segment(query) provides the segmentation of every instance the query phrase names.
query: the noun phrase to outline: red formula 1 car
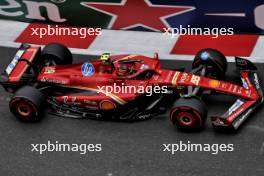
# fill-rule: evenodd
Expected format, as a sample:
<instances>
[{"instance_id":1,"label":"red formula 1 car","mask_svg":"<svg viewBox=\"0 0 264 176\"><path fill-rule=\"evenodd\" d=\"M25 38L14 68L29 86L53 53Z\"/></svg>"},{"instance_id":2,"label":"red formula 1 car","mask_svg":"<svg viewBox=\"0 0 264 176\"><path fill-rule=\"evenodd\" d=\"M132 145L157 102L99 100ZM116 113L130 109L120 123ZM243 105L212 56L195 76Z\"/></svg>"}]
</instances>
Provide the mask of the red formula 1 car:
<instances>
[{"instance_id":1,"label":"red formula 1 car","mask_svg":"<svg viewBox=\"0 0 264 176\"><path fill-rule=\"evenodd\" d=\"M80 64L72 64L72 56L69 50L65 47L59 44L52 44L48 45L43 49L24 44L20 48L12 61L6 69L1 78L1 83L6 90L14 94L10 101L10 110L15 116L24 121L36 121L40 119L44 107L49 107L51 113L61 116L76 118L90 118L106 120L132 121L151 118L156 115L165 113L170 107L170 119L178 128L186 130L195 130L200 129L204 126L207 114L207 109L202 100L202 96L207 92L213 92L226 94L237 97L237 99L227 112L220 116L215 116L211 117L212 123L214 127L225 127L237 129L242 123L263 101L263 96L258 77L256 68L250 61L240 58L236 58L236 65L239 71L241 79L241 85L237 85L229 82L223 81L227 67L227 62L225 56L218 51L211 49L204 49L197 54L192 64L192 71L188 73L181 70L170 70L161 68L157 54L152 58L139 55L127 55L111 56L108 54L103 54L100 59Z\"/></svg>"}]
</instances>

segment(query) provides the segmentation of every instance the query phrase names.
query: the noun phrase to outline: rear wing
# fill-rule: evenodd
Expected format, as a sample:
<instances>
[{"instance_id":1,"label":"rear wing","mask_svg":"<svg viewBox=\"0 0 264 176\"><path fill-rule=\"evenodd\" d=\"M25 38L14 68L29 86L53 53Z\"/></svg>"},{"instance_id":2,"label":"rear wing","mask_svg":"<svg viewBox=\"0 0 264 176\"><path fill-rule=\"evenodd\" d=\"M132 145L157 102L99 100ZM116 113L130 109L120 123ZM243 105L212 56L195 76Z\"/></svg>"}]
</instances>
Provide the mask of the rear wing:
<instances>
[{"instance_id":1,"label":"rear wing","mask_svg":"<svg viewBox=\"0 0 264 176\"><path fill-rule=\"evenodd\" d=\"M12 86L14 86L13 87L24 83L25 85L27 80L26 79L23 83L23 78L25 74L33 64L33 62L37 59L35 58L39 58L40 52L40 47L33 47L27 44L22 44L19 48L13 59L12 59L10 63L5 69L1 75L0 82L4 87L5 88Z\"/></svg>"},{"instance_id":2,"label":"rear wing","mask_svg":"<svg viewBox=\"0 0 264 176\"><path fill-rule=\"evenodd\" d=\"M218 128L227 127L233 129L238 129L241 125L258 106L263 103L263 92L261 88L260 83L257 72L257 68L253 63L246 59L245 59L237 57L235 58L236 62L236 66L239 72L243 87L248 90L248 92L252 95L256 95L256 99L252 100L245 100L240 98L236 100L232 106L223 115L219 117L215 116L211 118L213 126Z\"/></svg>"}]
</instances>

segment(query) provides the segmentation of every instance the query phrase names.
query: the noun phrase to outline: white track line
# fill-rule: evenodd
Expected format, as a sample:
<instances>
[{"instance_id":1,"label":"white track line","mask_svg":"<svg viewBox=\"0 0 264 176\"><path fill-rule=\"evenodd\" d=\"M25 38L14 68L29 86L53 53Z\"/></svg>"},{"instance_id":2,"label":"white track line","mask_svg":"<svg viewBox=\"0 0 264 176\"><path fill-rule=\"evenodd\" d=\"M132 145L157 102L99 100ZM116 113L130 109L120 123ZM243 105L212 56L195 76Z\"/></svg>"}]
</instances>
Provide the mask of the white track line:
<instances>
[{"instance_id":1,"label":"white track line","mask_svg":"<svg viewBox=\"0 0 264 176\"><path fill-rule=\"evenodd\" d=\"M170 52L174 46L178 39L178 37L172 38L167 35L163 35L162 33L150 32L124 31L114 30L103 30L102 35L97 37L88 49L81 49L69 48L74 54L89 55L93 55L97 56L103 54L101 53L109 52L113 55L124 54L137 54L149 56L153 56L155 52L158 52L161 59L164 60L185 60L190 61L194 59L194 55L174 55L170 54ZM21 34L28 25L28 23L18 22L14 21L0 20L0 46L7 47L18 48L20 45L20 43L15 43L16 38ZM251 55L250 60L257 63L264 63L264 36L260 36L258 40L254 49ZM234 57L227 57L229 62L234 62Z\"/></svg>"},{"instance_id":2,"label":"white track line","mask_svg":"<svg viewBox=\"0 0 264 176\"><path fill-rule=\"evenodd\" d=\"M94 50L115 52L119 52L121 51L125 53L136 53L139 51L143 53L156 53L154 52L163 53L170 53L174 45L177 40L177 37L175 38L170 37L170 36L155 32L147 32L125 31L119 31L107 30L103 30L102 35L96 38L95 40L89 48L89 49Z\"/></svg>"},{"instance_id":3,"label":"white track line","mask_svg":"<svg viewBox=\"0 0 264 176\"><path fill-rule=\"evenodd\" d=\"M148 56L152 57L154 56L154 52L120 52L116 51L112 52L109 50L100 50L86 49L82 49L70 48L71 52L74 54L86 55L99 56L103 53L108 52L112 53L111 54L111 55L128 54L135 54ZM159 55L160 60L171 60L178 61L176 60L187 61L191 61L194 59L194 55L174 55L162 53L158 53ZM0 42L0 46L6 47L17 48L20 46L20 43L6 42ZM248 59L249 59L253 62L258 63L264 63L264 58L262 57L242 57ZM227 58L228 62L235 62L235 61L234 57L230 56L228 57ZM43 44L42 47L44 47Z\"/></svg>"},{"instance_id":4,"label":"white track line","mask_svg":"<svg viewBox=\"0 0 264 176\"><path fill-rule=\"evenodd\" d=\"M264 36L260 36L258 39L254 49L251 54L252 57L258 57L263 59L264 61Z\"/></svg>"}]
</instances>

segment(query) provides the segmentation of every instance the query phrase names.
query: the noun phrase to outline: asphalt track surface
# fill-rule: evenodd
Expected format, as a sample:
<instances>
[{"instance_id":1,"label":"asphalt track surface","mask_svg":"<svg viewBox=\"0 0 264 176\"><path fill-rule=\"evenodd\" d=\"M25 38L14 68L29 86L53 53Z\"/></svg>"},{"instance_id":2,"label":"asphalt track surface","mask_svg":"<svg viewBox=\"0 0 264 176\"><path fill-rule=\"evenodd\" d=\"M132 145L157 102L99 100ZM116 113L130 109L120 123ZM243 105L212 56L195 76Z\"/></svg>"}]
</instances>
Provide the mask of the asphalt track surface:
<instances>
[{"instance_id":1,"label":"asphalt track surface","mask_svg":"<svg viewBox=\"0 0 264 176\"><path fill-rule=\"evenodd\" d=\"M0 175L11 176L21 176L28 175L40 176L44 175L55 176L70 176L74 175L103 176L169 176L175 175L179 176L244 175L264 175L264 111L263 107L259 108L255 114L248 120L236 134L215 133L208 119L206 129L198 133L185 133L177 131L170 123L167 115L159 116L151 120L133 123L127 123L109 122L90 120L80 120L63 118L46 114L44 119L39 123L31 124L23 123L14 118L9 111L8 102L10 95L0 87ZM85 144L94 143L101 143L103 148L102 152L81 155L77 152L52 152L41 155L31 151L30 144L47 143L48 139L53 142ZM162 144L185 142L189 140L192 143L214 143L234 143L234 152L221 152L216 155L206 152L176 152L175 156L167 152L163 152ZM209 116L214 115L220 115L234 99L227 96L220 95L216 96L209 96L204 99L209 108ZM0 48L0 55L1 57L0 66L1 71L9 63L16 51L15 49L7 48ZM163 67L171 67L178 68L184 66L189 67L191 62L170 62L162 61ZM234 65L230 63L228 71L229 80L234 80ZM264 82L264 65L257 64L260 74L262 82ZM84 56L75 56L75 62L82 62L90 57Z\"/></svg>"}]
</instances>

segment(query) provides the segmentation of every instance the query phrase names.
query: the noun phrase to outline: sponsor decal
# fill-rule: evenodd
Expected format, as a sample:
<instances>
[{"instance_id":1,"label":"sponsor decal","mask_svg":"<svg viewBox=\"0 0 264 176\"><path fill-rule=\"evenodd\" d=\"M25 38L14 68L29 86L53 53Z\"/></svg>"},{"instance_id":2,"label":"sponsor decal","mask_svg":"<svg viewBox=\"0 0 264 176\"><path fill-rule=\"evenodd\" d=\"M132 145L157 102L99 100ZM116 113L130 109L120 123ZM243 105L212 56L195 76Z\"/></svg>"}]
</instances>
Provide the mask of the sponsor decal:
<instances>
[{"instance_id":1,"label":"sponsor decal","mask_svg":"<svg viewBox=\"0 0 264 176\"><path fill-rule=\"evenodd\" d=\"M44 73L45 74L51 74L55 73L56 70L55 67L46 67Z\"/></svg>"},{"instance_id":2,"label":"sponsor decal","mask_svg":"<svg viewBox=\"0 0 264 176\"><path fill-rule=\"evenodd\" d=\"M5 5L0 4L0 15L6 16L9 17L18 17L25 16L26 19L35 20L45 21L48 20L55 22L66 22L67 20L61 17L60 11L58 7L58 6L53 3L49 2L40 2L24 0L20 3L15 0L5 0L6 2L4 3ZM47 14L47 18L42 15L43 14L41 8L45 9ZM20 9L24 9L22 6L22 5L26 7L24 12Z\"/></svg>"},{"instance_id":3,"label":"sponsor decal","mask_svg":"<svg viewBox=\"0 0 264 176\"><path fill-rule=\"evenodd\" d=\"M228 89L228 91L232 91L233 87L233 84L231 84Z\"/></svg>"},{"instance_id":4,"label":"sponsor decal","mask_svg":"<svg viewBox=\"0 0 264 176\"><path fill-rule=\"evenodd\" d=\"M180 73L181 72L176 71L173 77L172 81L172 85L176 86L177 84L177 80Z\"/></svg>"},{"instance_id":5,"label":"sponsor decal","mask_svg":"<svg viewBox=\"0 0 264 176\"><path fill-rule=\"evenodd\" d=\"M156 82L157 81L159 77L158 73L157 75L154 75L153 78Z\"/></svg>"},{"instance_id":6,"label":"sponsor decal","mask_svg":"<svg viewBox=\"0 0 264 176\"><path fill-rule=\"evenodd\" d=\"M46 82L46 78L44 76L41 80L41 82Z\"/></svg>"},{"instance_id":7,"label":"sponsor decal","mask_svg":"<svg viewBox=\"0 0 264 176\"><path fill-rule=\"evenodd\" d=\"M147 119L151 117L151 114L144 114L146 115L141 115L137 117L141 120Z\"/></svg>"},{"instance_id":8,"label":"sponsor decal","mask_svg":"<svg viewBox=\"0 0 264 176\"><path fill-rule=\"evenodd\" d=\"M84 63L81 68L82 74L86 77L90 77L95 73L95 69L92 63Z\"/></svg>"},{"instance_id":9,"label":"sponsor decal","mask_svg":"<svg viewBox=\"0 0 264 176\"><path fill-rule=\"evenodd\" d=\"M236 85L235 85L232 91L233 92L237 92L237 90L238 86Z\"/></svg>"},{"instance_id":10,"label":"sponsor decal","mask_svg":"<svg viewBox=\"0 0 264 176\"><path fill-rule=\"evenodd\" d=\"M105 110L111 110L116 108L116 104L113 102L109 100L103 100L102 102L101 100L99 107L100 105L100 109Z\"/></svg>"},{"instance_id":11,"label":"sponsor decal","mask_svg":"<svg viewBox=\"0 0 264 176\"><path fill-rule=\"evenodd\" d=\"M209 86L213 87L214 88L221 86L220 85L220 81L216 80L210 80L209 82Z\"/></svg>"},{"instance_id":12,"label":"sponsor decal","mask_svg":"<svg viewBox=\"0 0 264 176\"><path fill-rule=\"evenodd\" d=\"M202 51L200 58L201 56L202 61L203 59L204 61L209 59L210 58L210 54L208 52L204 51L203 53Z\"/></svg>"},{"instance_id":13,"label":"sponsor decal","mask_svg":"<svg viewBox=\"0 0 264 176\"><path fill-rule=\"evenodd\" d=\"M192 75L191 79L191 83L196 84L194 85L199 85L201 77L200 79L200 77L196 75Z\"/></svg>"},{"instance_id":14,"label":"sponsor decal","mask_svg":"<svg viewBox=\"0 0 264 176\"><path fill-rule=\"evenodd\" d=\"M242 105L245 103L239 99L237 100L236 101L229 109L228 112L228 117L230 115L235 111Z\"/></svg>"},{"instance_id":15,"label":"sponsor decal","mask_svg":"<svg viewBox=\"0 0 264 176\"><path fill-rule=\"evenodd\" d=\"M249 88L253 87L252 86L251 82L247 76L245 79L245 80L248 85Z\"/></svg>"},{"instance_id":16,"label":"sponsor decal","mask_svg":"<svg viewBox=\"0 0 264 176\"><path fill-rule=\"evenodd\" d=\"M224 124L224 122L219 118L212 118L212 122L216 123L217 125L226 126L228 125Z\"/></svg>"},{"instance_id":17,"label":"sponsor decal","mask_svg":"<svg viewBox=\"0 0 264 176\"><path fill-rule=\"evenodd\" d=\"M166 77L165 81L169 81L170 79L174 79L172 78L171 77L174 72L173 71L169 71L169 73Z\"/></svg>"},{"instance_id":18,"label":"sponsor decal","mask_svg":"<svg viewBox=\"0 0 264 176\"><path fill-rule=\"evenodd\" d=\"M244 78L241 78L243 87L246 89L249 89L249 87L247 83Z\"/></svg>"},{"instance_id":19,"label":"sponsor decal","mask_svg":"<svg viewBox=\"0 0 264 176\"><path fill-rule=\"evenodd\" d=\"M260 89L259 79L258 78L257 73L254 73L254 81L256 88L256 89Z\"/></svg>"},{"instance_id":20,"label":"sponsor decal","mask_svg":"<svg viewBox=\"0 0 264 176\"><path fill-rule=\"evenodd\" d=\"M97 105L97 102L89 100L84 100L85 105L86 104L93 105Z\"/></svg>"},{"instance_id":21,"label":"sponsor decal","mask_svg":"<svg viewBox=\"0 0 264 176\"><path fill-rule=\"evenodd\" d=\"M84 107L88 109L98 110L98 107L97 106L87 105ZM85 116L85 115L84 114L84 116Z\"/></svg>"},{"instance_id":22,"label":"sponsor decal","mask_svg":"<svg viewBox=\"0 0 264 176\"><path fill-rule=\"evenodd\" d=\"M64 96L63 98L63 102L66 104L67 104L69 96L68 98L68 96Z\"/></svg>"},{"instance_id":23,"label":"sponsor decal","mask_svg":"<svg viewBox=\"0 0 264 176\"><path fill-rule=\"evenodd\" d=\"M251 94L251 90L246 90L245 92L249 97Z\"/></svg>"},{"instance_id":24,"label":"sponsor decal","mask_svg":"<svg viewBox=\"0 0 264 176\"><path fill-rule=\"evenodd\" d=\"M242 66L246 66L247 65L247 61L243 59L237 59L237 63Z\"/></svg>"},{"instance_id":25,"label":"sponsor decal","mask_svg":"<svg viewBox=\"0 0 264 176\"><path fill-rule=\"evenodd\" d=\"M237 92L240 93L242 93L243 87L240 87Z\"/></svg>"},{"instance_id":26,"label":"sponsor decal","mask_svg":"<svg viewBox=\"0 0 264 176\"><path fill-rule=\"evenodd\" d=\"M41 82L45 82L57 84L66 84L68 83L64 80L57 80L44 77L41 79Z\"/></svg>"},{"instance_id":27,"label":"sponsor decal","mask_svg":"<svg viewBox=\"0 0 264 176\"><path fill-rule=\"evenodd\" d=\"M226 83L222 83L221 85L221 89L222 88L226 89L228 86Z\"/></svg>"},{"instance_id":28,"label":"sponsor decal","mask_svg":"<svg viewBox=\"0 0 264 176\"><path fill-rule=\"evenodd\" d=\"M245 120L252 111L252 109L249 109L236 123L235 121L234 127L236 128L241 125L242 122L245 121Z\"/></svg>"},{"instance_id":29,"label":"sponsor decal","mask_svg":"<svg viewBox=\"0 0 264 176\"><path fill-rule=\"evenodd\" d=\"M228 118L233 121L233 120L245 110L242 106L239 110L238 108L238 111L233 112L231 116Z\"/></svg>"},{"instance_id":30,"label":"sponsor decal","mask_svg":"<svg viewBox=\"0 0 264 176\"><path fill-rule=\"evenodd\" d=\"M180 82L182 82L189 81L190 77L191 76L187 73L183 73L181 76Z\"/></svg>"},{"instance_id":31,"label":"sponsor decal","mask_svg":"<svg viewBox=\"0 0 264 176\"><path fill-rule=\"evenodd\" d=\"M63 96L63 100L64 104L71 105L80 105L81 103L80 102L76 102L77 98L78 97L75 97Z\"/></svg>"},{"instance_id":32,"label":"sponsor decal","mask_svg":"<svg viewBox=\"0 0 264 176\"><path fill-rule=\"evenodd\" d=\"M21 58L25 51L23 50L19 50L16 54L12 61L11 62L6 69L7 70L5 70L8 75L10 75L10 74L13 70L17 64L20 58Z\"/></svg>"}]
</instances>

